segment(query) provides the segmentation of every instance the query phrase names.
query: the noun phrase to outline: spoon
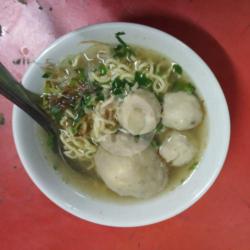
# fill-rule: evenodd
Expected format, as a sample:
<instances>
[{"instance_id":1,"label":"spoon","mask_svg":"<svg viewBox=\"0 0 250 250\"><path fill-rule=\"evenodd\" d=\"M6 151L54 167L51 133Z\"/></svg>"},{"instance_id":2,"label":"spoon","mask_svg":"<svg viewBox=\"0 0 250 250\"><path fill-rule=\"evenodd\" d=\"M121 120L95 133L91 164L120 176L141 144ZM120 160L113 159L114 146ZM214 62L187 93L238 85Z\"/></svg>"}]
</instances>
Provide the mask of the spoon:
<instances>
[{"instance_id":1,"label":"spoon","mask_svg":"<svg viewBox=\"0 0 250 250\"><path fill-rule=\"evenodd\" d=\"M75 170L83 172L83 170L81 162L72 160L66 157L63 152L63 146L61 141L59 137L60 133L60 129L58 125L47 115L45 111L43 111L40 105L41 99L39 95L32 92L23 87L23 85L17 82L17 81L5 67L0 63L0 93L20 108L36 121L45 131L53 137L56 144L55 149L63 161L68 165Z\"/></svg>"}]
</instances>

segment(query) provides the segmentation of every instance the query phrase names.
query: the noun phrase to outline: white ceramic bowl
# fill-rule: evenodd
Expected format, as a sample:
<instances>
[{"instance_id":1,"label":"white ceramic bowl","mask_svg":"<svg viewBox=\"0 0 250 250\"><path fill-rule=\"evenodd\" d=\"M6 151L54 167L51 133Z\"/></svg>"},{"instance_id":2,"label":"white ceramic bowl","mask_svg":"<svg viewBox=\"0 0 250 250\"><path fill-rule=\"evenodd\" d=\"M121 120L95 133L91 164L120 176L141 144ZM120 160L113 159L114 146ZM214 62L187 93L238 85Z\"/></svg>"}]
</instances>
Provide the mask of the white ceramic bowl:
<instances>
[{"instance_id":1,"label":"white ceramic bowl","mask_svg":"<svg viewBox=\"0 0 250 250\"><path fill-rule=\"evenodd\" d=\"M155 223L173 217L186 209L196 202L209 188L213 184L223 165L228 149L230 133L230 124L228 108L221 88L213 73L199 56L187 46L172 36L156 29L141 25L128 23L105 23L91 26L74 31L60 38L45 50L29 68L23 78L23 84L29 89L36 92L42 92L41 65L49 58L56 62L69 54L78 52L83 50L85 45L79 43L84 40L97 40L111 43L115 43L114 34L119 31L126 31L125 39L129 43L153 49L169 57L181 65L196 85L205 101L208 115L208 126L209 130L208 143L201 161L197 169L188 181L174 190L158 197L141 202L128 204L122 204L93 199L80 194L63 182L51 167L40 152L38 145L37 133L34 126L35 122L19 109L14 106L13 117L13 130L16 147L21 160L28 174L33 181L46 196L60 207L72 214L86 220L99 224L124 227L145 225Z\"/></svg>"}]
</instances>

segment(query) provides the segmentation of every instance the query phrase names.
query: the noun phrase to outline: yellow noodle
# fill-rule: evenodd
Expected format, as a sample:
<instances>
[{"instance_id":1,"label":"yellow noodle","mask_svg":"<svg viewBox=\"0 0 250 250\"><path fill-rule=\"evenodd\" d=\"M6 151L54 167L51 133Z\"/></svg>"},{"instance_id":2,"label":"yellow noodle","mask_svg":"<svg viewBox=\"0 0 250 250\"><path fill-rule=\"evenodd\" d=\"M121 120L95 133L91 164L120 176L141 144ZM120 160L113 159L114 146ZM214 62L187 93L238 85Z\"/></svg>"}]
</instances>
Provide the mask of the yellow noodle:
<instances>
[{"instance_id":1,"label":"yellow noodle","mask_svg":"<svg viewBox=\"0 0 250 250\"><path fill-rule=\"evenodd\" d=\"M118 105L115 100L116 99L112 96L105 101L101 101L97 103L93 111L85 115L85 117L80 120L80 125L79 134L75 135L72 132L70 128L70 121L74 120L74 114L69 109L65 111L65 113L60 122L62 129L60 134L60 138L64 146L64 152L66 156L72 159L87 160L91 162L97 146L103 139L104 141L106 135L116 133L118 126L116 118L116 108ZM154 73L154 69L159 70L164 65L163 62L154 65L152 61L139 61L134 55L129 58L129 64L124 64L120 59L114 58L108 58L108 51L101 50L96 53L96 58L108 68L108 73L102 76L97 72L92 71L88 73L90 81L98 83L110 94L111 82L118 77L123 80L124 79L133 83L135 79L135 72L138 71L145 73L148 78L152 80L153 84L152 85L153 90L156 94L165 93L169 87L168 78L172 70L172 66L170 66L167 72L162 76L157 75ZM77 55L73 60L73 64L77 66L80 59ZM135 83L131 90L127 89L129 91L133 91L139 87L137 82ZM88 60L95 60L90 58L85 54L82 55Z\"/></svg>"}]
</instances>

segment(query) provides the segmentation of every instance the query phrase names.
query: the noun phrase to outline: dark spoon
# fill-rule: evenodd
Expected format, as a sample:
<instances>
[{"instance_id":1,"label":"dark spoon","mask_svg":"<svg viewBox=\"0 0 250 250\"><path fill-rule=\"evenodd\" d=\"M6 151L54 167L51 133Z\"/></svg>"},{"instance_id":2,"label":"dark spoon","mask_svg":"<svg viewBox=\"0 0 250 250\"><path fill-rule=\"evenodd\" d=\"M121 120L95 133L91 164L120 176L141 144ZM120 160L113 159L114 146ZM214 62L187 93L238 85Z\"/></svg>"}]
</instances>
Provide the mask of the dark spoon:
<instances>
[{"instance_id":1,"label":"dark spoon","mask_svg":"<svg viewBox=\"0 0 250 250\"><path fill-rule=\"evenodd\" d=\"M24 88L22 84L18 83L17 81L5 67L0 63L0 93L20 108L36 121L44 130L54 137L56 145L56 149L55 149L65 163L71 167L75 170L82 172L82 167L80 162L72 160L66 157L63 153L63 146L60 140L59 135L59 128L55 122L43 111L39 104L41 100L40 96Z\"/></svg>"}]
</instances>

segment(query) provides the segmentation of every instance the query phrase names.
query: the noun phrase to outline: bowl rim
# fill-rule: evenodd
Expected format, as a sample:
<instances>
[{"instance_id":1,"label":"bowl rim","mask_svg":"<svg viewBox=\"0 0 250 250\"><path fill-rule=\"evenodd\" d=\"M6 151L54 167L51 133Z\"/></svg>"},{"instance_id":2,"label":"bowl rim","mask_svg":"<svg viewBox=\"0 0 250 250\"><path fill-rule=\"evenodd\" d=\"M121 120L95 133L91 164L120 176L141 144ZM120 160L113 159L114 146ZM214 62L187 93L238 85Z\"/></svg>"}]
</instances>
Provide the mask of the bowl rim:
<instances>
[{"instance_id":1,"label":"bowl rim","mask_svg":"<svg viewBox=\"0 0 250 250\"><path fill-rule=\"evenodd\" d=\"M211 176L209 180L200 192L196 194L193 198L188 204L184 204L173 212L170 216L166 216L167 213L157 217L158 218L150 218L146 221L138 223L134 223L126 224L126 221L122 224L118 224L113 221L105 221L107 220L100 221L94 219L87 216L83 218L77 212L65 205L65 200L61 200L47 192L46 188L42 187L37 181L33 174L29 171L28 162L25 155L22 152L22 146L19 142L17 130L17 122L16 122L20 109L14 105L13 109L12 118L12 131L17 152L19 157L26 172L33 182L46 197L58 206L77 217L94 223L107 226L120 227L135 227L148 225L160 222L173 217L186 210L199 200L208 190L212 186L222 169L227 156L230 140L230 118L229 111L225 96L219 83L216 77L204 60L191 48L180 40L166 32L160 30L152 27L136 23L124 22L105 22L79 28L64 35L58 38L42 51L39 55L34 61L39 61L42 57L59 44L76 33L83 31L88 31L97 28L111 26L118 26L122 25L131 26L153 31L161 34L171 39L175 42L179 44L189 50L199 63L203 64L206 68L209 74L213 77L215 81L217 86L217 90L220 91L221 99L221 104L223 107L225 112L224 117L226 121L224 127L227 136L225 140L225 146L221 154L221 158L219 160L218 166L215 171L213 176ZM32 63L23 76L22 83L32 70Z\"/></svg>"}]
</instances>

